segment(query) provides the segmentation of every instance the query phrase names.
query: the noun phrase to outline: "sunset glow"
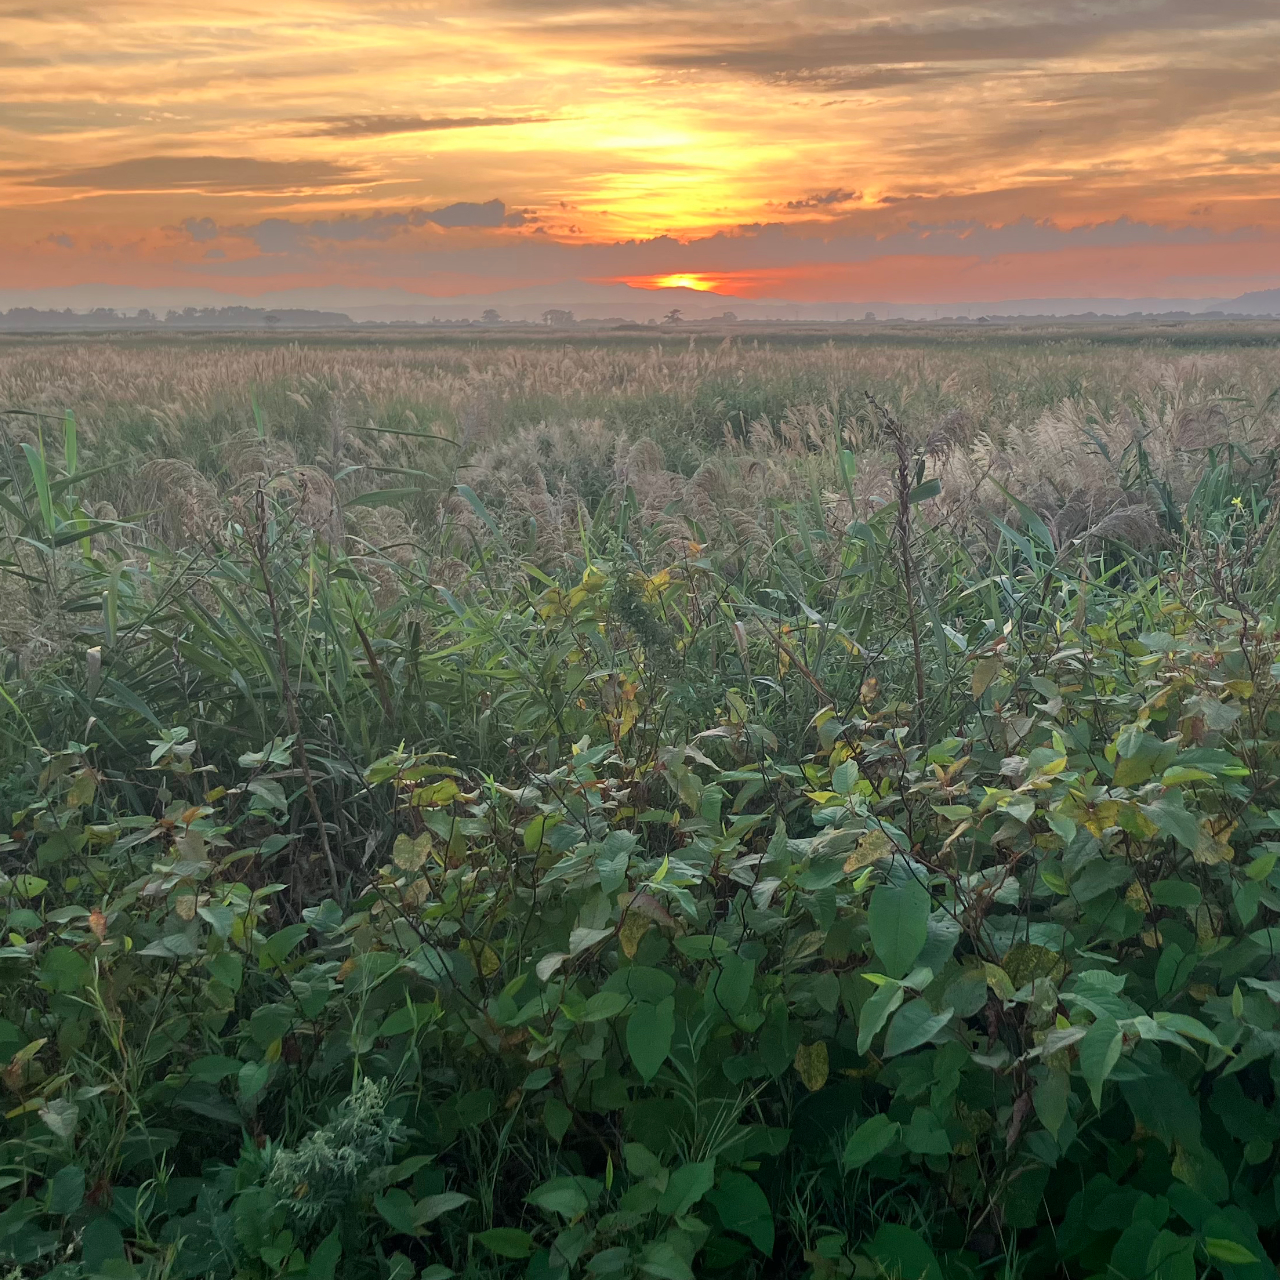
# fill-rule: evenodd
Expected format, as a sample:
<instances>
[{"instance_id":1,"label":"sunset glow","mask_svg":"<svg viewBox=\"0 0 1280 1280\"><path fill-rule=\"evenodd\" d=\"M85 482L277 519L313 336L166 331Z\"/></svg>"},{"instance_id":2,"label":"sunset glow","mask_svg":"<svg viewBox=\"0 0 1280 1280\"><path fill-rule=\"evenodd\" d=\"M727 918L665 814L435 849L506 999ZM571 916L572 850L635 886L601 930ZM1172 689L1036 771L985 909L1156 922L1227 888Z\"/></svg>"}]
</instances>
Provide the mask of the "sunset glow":
<instances>
[{"instance_id":1,"label":"sunset glow","mask_svg":"<svg viewBox=\"0 0 1280 1280\"><path fill-rule=\"evenodd\" d=\"M651 289L684 288L700 291L718 291L722 282L704 276L693 274L671 274L648 278L642 277L622 281L636 288Z\"/></svg>"},{"instance_id":2,"label":"sunset glow","mask_svg":"<svg viewBox=\"0 0 1280 1280\"><path fill-rule=\"evenodd\" d=\"M592 0L281 0L268 8L234 0L215 8L185 0L45 0L6 15L0 49L6 83L0 111L0 293L89 286L192 289L246 299L285 289L398 290L429 297L491 293L571 281L625 281L646 289L678 286L745 297L861 299L1224 295L1280 284L1279 11L1270 0L1224 0L1211 8L1170 0L1075 6L1041 0L910 0L854 6L819 0L648 0L612 5Z\"/></svg>"}]
</instances>

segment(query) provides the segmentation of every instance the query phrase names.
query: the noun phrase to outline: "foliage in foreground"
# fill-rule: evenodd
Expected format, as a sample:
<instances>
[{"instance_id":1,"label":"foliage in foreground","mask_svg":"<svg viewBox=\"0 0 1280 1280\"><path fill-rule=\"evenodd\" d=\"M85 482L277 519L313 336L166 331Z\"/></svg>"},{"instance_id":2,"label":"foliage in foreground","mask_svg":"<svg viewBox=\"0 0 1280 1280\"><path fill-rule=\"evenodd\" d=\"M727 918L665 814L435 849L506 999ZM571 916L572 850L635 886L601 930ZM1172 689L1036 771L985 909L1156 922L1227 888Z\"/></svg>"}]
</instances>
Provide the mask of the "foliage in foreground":
<instances>
[{"instance_id":1,"label":"foliage in foreground","mask_svg":"<svg viewBox=\"0 0 1280 1280\"><path fill-rule=\"evenodd\" d=\"M837 539L785 512L769 555L629 543L619 512L597 512L575 568L557 578L530 564L496 583L494 549L481 547L465 597L404 571L403 595L380 609L356 568L272 509L266 494L209 554L139 571L99 551L70 485L38 490L47 583L83 614L88 663L50 667L5 694L13 833L3 851L0 1052L8 1101L0 1160L0 1249L21 1275L195 1277L655 1277L766 1275L952 1277L985 1275L1261 1280L1277 1251L1280 1003L1280 629L1257 595L1267 576L1270 496L1227 484L1175 553L1061 547L1028 507L980 559L909 518L930 492L903 444L897 498Z\"/></svg>"}]
</instances>

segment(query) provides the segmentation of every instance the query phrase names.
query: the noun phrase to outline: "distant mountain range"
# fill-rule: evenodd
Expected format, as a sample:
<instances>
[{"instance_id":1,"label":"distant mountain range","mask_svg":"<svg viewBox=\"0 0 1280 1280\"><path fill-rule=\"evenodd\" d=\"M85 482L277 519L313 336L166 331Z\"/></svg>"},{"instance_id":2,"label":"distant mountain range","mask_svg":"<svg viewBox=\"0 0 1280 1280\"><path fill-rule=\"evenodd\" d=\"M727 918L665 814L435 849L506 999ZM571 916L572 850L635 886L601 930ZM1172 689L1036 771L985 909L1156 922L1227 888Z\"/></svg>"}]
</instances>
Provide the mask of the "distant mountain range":
<instances>
[{"instance_id":1,"label":"distant mountain range","mask_svg":"<svg viewBox=\"0 0 1280 1280\"><path fill-rule=\"evenodd\" d=\"M602 324L655 323L677 310L685 320L841 322L868 318L922 320L1002 318L1129 317L1141 315L1280 315L1280 288L1251 292L1232 298L1052 298L932 304L881 302L837 303L794 302L782 299L746 299L683 287L649 290L622 284L572 280L477 295L429 297L402 289L300 288L234 301L211 290L94 285L19 291L0 289L0 330L78 329L120 326L180 328L333 327L351 323L408 324L545 321Z\"/></svg>"}]
</instances>

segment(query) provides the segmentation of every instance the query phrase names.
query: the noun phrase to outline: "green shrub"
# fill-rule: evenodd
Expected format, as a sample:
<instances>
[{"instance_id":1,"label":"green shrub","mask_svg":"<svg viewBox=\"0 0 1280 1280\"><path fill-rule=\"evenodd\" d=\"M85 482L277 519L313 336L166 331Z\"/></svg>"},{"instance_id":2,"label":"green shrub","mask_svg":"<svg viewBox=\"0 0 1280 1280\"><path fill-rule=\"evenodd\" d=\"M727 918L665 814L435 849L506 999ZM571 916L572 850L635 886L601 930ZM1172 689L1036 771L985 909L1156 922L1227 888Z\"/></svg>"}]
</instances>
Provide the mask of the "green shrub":
<instances>
[{"instance_id":1,"label":"green shrub","mask_svg":"<svg viewBox=\"0 0 1280 1280\"><path fill-rule=\"evenodd\" d=\"M1166 599L1160 632L1139 630L1138 608L1021 643L1015 629L970 652L969 712L953 734L922 739L870 683L847 711L823 708L789 761L740 699L695 737L653 736L663 691L587 673L604 736L501 786L432 754L397 750L370 764L362 783L391 816L395 846L345 907L330 898L297 911L287 886L264 881L263 815L298 783L288 742L246 756L247 783L214 785L185 729L153 739L159 811L139 813L85 745L49 757L7 853L4 1054L11 1100L3 1158L12 1198L0 1226L12 1262L60 1274L439 1276L505 1269L542 1277L779 1273L977 1275L996 1261L1010 1274L1264 1276L1275 1240L1280 903L1276 628L1222 610L1198 617ZM547 586L538 608L575 645L569 666L591 655L616 580L597 570L577 593Z\"/></svg>"}]
</instances>

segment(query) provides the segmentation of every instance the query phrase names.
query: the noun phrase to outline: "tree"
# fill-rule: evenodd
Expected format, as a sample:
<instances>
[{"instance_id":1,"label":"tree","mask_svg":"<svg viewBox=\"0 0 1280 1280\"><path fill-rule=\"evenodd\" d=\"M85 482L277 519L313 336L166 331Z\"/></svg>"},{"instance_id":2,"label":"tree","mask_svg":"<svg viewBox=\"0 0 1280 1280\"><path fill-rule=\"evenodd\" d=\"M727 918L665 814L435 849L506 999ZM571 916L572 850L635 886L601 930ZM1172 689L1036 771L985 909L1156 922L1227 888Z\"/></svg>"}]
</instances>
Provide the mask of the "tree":
<instances>
[{"instance_id":1,"label":"tree","mask_svg":"<svg viewBox=\"0 0 1280 1280\"><path fill-rule=\"evenodd\" d=\"M663 323L672 324L680 323L683 319L682 311L678 308L674 308L663 317Z\"/></svg>"},{"instance_id":2,"label":"tree","mask_svg":"<svg viewBox=\"0 0 1280 1280\"><path fill-rule=\"evenodd\" d=\"M278 316L273 314L268 314L263 318L266 324L273 327L279 324L280 320Z\"/></svg>"},{"instance_id":3,"label":"tree","mask_svg":"<svg viewBox=\"0 0 1280 1280\"><path fill-rule=\"evenodd\" d=\"M572 311L556 309L549 309L542 314L543 322L552 327L563 327L575 324L574 316Z\"/></svg>"},{"instance_id":4,"label":"tree","mask_svg":"<svg viewBox=\"0 0 1280 1280\"><path fill-rule=\"evenodd\" d=\"M481 318L481 322L486 325L493 325L499 323L501 319L499 312L495 309L489 308L483 311Z\"/></svg>"}]
</instances>

